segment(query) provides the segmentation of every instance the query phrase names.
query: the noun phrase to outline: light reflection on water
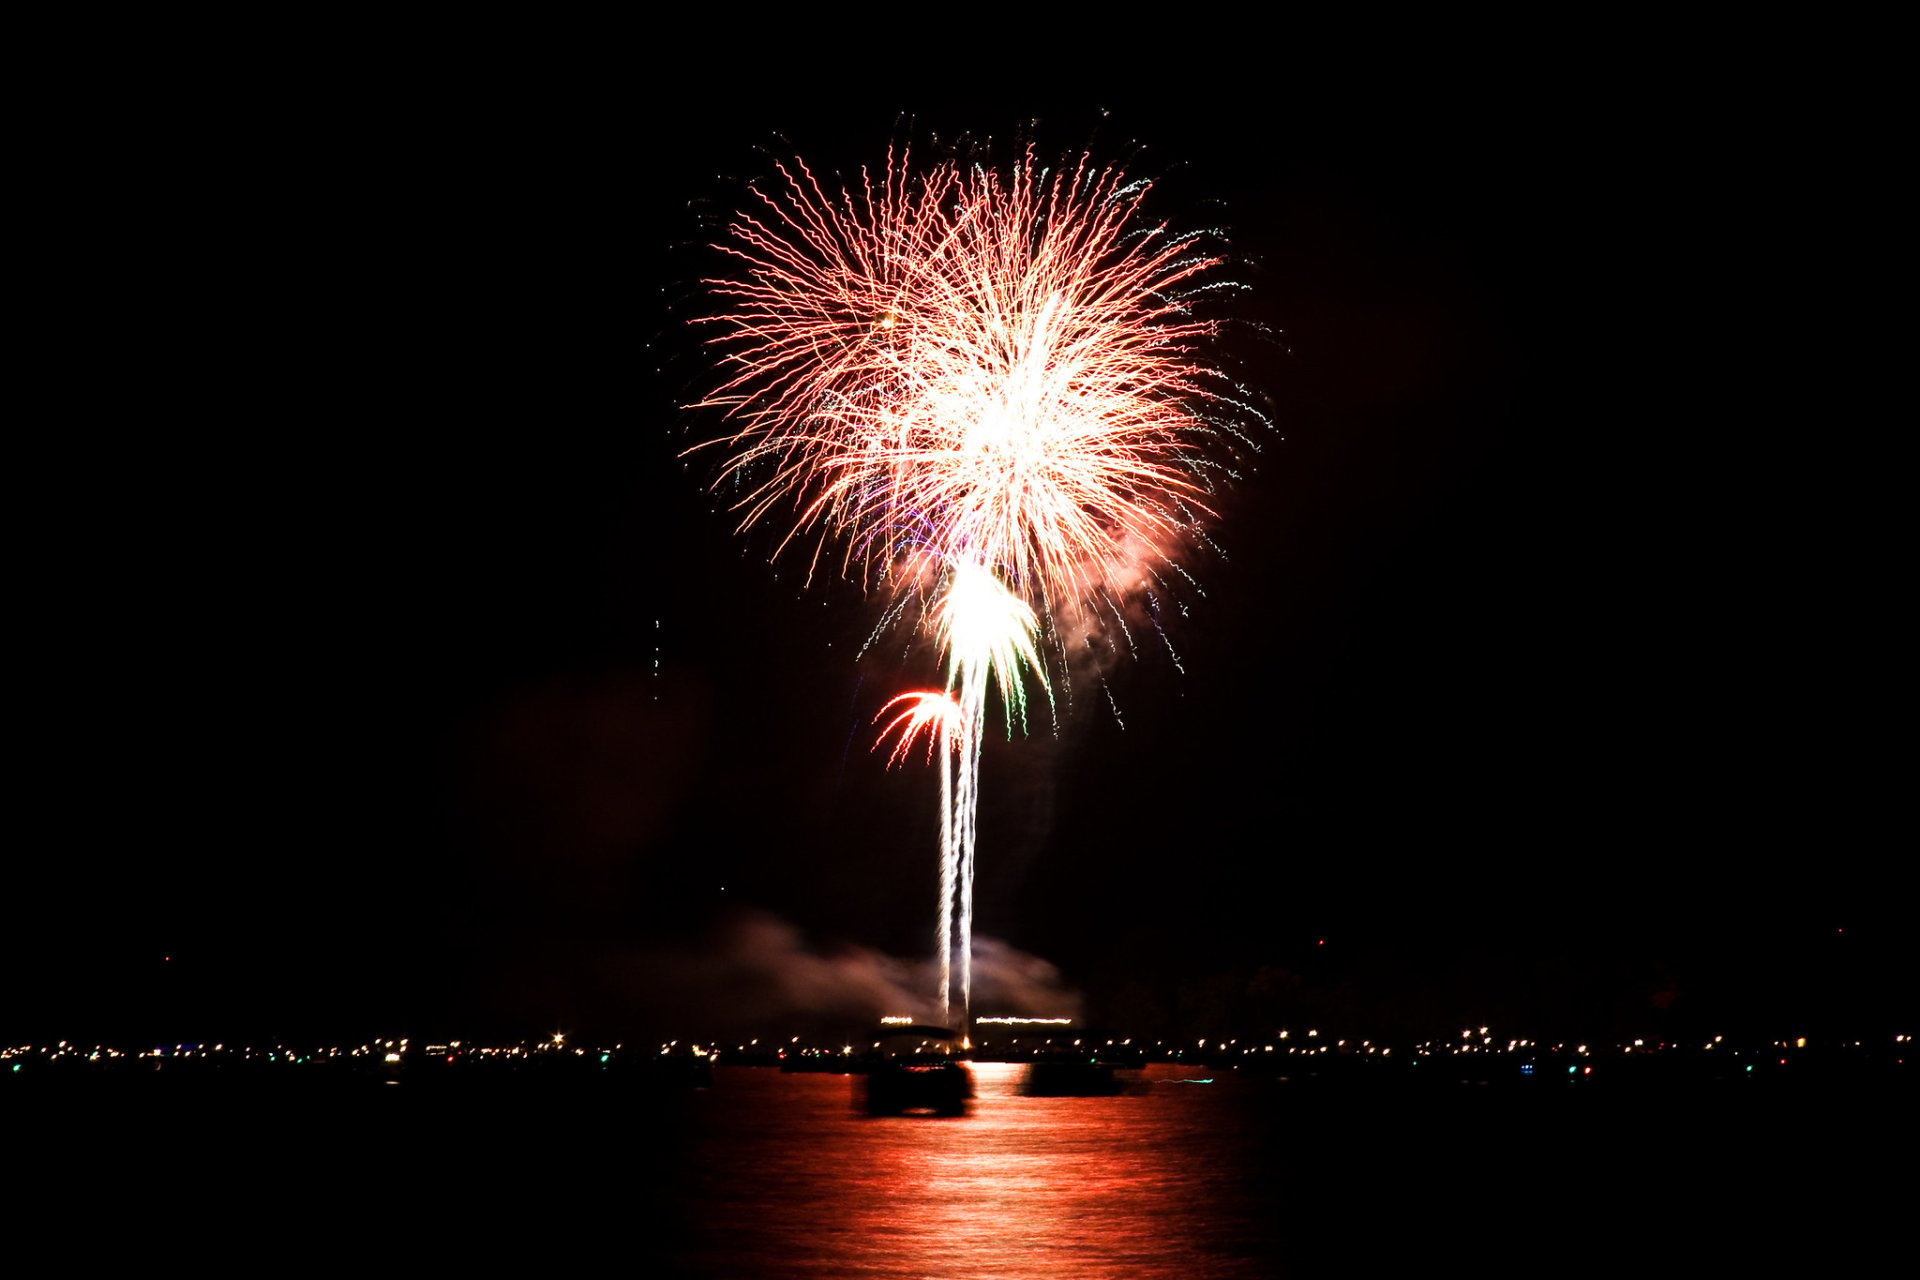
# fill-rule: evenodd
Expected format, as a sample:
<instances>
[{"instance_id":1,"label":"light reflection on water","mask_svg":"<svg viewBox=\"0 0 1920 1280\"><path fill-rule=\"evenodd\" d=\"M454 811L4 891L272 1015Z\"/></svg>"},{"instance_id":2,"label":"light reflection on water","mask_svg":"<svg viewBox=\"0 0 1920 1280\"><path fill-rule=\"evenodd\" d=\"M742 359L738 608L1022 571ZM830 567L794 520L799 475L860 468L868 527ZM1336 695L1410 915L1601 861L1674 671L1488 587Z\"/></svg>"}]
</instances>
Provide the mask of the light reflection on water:
<instances>
[{"instance_id":1,"label":"light reflection on water","mask_svg":"<svg viewBox=\"0 0 1920 1280\"><path fill-rule=\"evenodd\" d=\"M1150 1067L1147 1090L1098 1098L1020 1097L1019 1067L976 1065L978 1100L965 1118L869 1117L854 1109L851 1078L722 1067L711 1090L645 1088L610 1076L557 1082L530 1076L368 1092L230 1080L213 1089L53 1089L0 1108L0 1128L27 1194L7 1201L28 1242L36 1225L71 1222L79 1205L143 1258L215 1220L357 1270L374 1257L430 1260L434 1270L568 1269L624 1257L636 1277L1218 1277L1450 1274L1468 1257L1480 1273L1629 1274L1784 1273L1793 1247L1818 1247L1816 1274L1866 1274L1875 1240L1910 1220L1911 1181L1884 1174L1912 1101L1906 1085L1755 1092L1734 1082L1647 1091L1574 1088L1537 1080L1492 1087L1445 1070L1400 1082L1220 1076L1210 1085L1176 1083L1200 1071ZM58 1248L96 1247L62 1234Z\"/></svg>"},{"instance_id":2,"label":"light reflection on water","mask_svg":"<svg viewBox=\"0 0 1920 1280\"><path fill-rule=\"evenodd\" d=\"M1104 1098L1022 1097L1018 1091L1024 1066L975 1063L976 1101L965 1118L868 1117L851 1106L853 1083L847 1077L722 1068L714 1089L697 1098L686 1168L670 1194L686 1237L678 1262L687 1274L720 1276L1029 1277L1039 1274L1086 1277L1235 1277L1271 1274L1284 1207L1267 1203L1259 1152L1234 1080L1206 1086L1173 1083L1206 1073L1156 1066L1141 1074L1147 1087Z\"/></svg>"}]
</instances>

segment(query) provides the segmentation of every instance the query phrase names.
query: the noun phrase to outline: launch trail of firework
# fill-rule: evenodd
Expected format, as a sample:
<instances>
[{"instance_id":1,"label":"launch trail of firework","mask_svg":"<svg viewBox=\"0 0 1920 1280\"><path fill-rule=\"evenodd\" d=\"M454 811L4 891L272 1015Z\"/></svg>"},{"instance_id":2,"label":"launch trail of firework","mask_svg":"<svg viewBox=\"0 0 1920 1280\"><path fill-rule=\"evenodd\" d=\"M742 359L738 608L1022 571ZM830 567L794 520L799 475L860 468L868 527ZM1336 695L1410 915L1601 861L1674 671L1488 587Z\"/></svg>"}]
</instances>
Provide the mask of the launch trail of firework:
<instances>
[{"instance_id":1,"label":"launch trail of firework","mask_svg":"<svg viewBox=\"0 0 1920 1280\"><path fill-rule=\"evenodd\" d=\"M905 616L912 600L946 662L945 691L904 694L880 738L896 735L890 765L923 733L942 770L940 1005L953 1016L952 958L959 957L958 1006L963 1022L970 1002L970 947L979 763L990 688L998 691L1009 730L1026 725L1026 680L1034 679L1053 701L1042 639L1066 669L1069 634L1088 645L1114 621L1131 649L1122 603L1152 590L1198 536L1233 449L1263 417L1202 352L1216 325L1195 310L1207 295L1236 286L1217 277L1223 260L1210 233L1177 234L1141 216L1149 185L1080 157L1045 168L1030 148L1005 171L945 159L916 170L905 148L853 184L825 185L801 160L780 164L715 246L732 261L728 272L705 281L714 305L708 342L722 373L702 406L721 410L728 427L714 442L728 454L715 486L732 490L742 529L785 515L775 554L804 554L810 576L828 567L898 599L888 616Z\"/></svg>"}]
</instances>

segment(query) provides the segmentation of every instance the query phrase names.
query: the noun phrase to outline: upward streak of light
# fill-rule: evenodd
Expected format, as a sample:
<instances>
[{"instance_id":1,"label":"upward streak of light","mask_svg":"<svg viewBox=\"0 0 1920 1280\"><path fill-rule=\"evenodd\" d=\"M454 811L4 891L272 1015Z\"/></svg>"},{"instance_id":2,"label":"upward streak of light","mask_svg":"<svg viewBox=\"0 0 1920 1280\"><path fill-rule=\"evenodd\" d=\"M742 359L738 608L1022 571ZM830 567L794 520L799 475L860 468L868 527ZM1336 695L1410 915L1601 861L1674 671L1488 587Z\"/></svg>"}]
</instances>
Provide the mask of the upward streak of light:
<instances>
[{"instance_id":1,"label":"upward streak of light","mask_svg":"<svg viewBox=\"0 0 1920 1280\"><path fill-rule=\"evenodd\" d=\"M949 696L958 690L961 736L956 752L958 790L949 791L943 771L943 891L951 873L959 885L960 986L962 1011L970 1007L971 983L970 953L981 737L989 675L1000 689L1010 728L1017 712L1024 726L1024 687L1019 667L1023 660L1045 683L1035 644L1036 619L1033 610L1017 598L986 568L963 560L955 564L936 616L937 634L947 654Z\"/></svg>"},{"instance_id":2,"label":"upward streak of light","mask_svg":"<svg viewBox=\"0 0 1920 1280\"><path fill-rule=\"evenodd\" d=\"M961 761L963 772L974 740L972 719L967 710L948 693L922 691L903 694L887 703L879 715L896 706L907 704L882 730L876 748L891 732L900 734L888 762L890 767L905 757L918 733L925 733L930 757L937 737L940 743L941 793L941 883L936 930L936 952L939 962L938 998L944 1016L950 1011L953 946L953 905L961 861L957 833L971 829L970 817L964 825L956 823L953 778L955 760Z\"/></svg>"},{"instance_id":3,"label":"upward streak of light","mask_svg":"<svg viewBox=\"0 0 1920 1280\"><path fill-rule=\"evenodd\" d=\"M930 755L939 741L942 775L941 1004L949 1012L954 908L958 905L961 1016L970 998L970 931L981 732L989 686L998 686L1009 727L1026 724L1026 671L1053 697L1037 638L1102 629L1109 613L1133 647L1119 602L1143 591L1210 517L1219 441L1261 415L1199 352L1215 327L1192 309L1223 261L1210 236L1178 235L1139 216L1149 186L1081 157L1055 169L1038 165L1031 148L1006 171L942 160L916 173L903 149L880 172L833 190L795 159L731 221L720 249L733 269L706 282L716 303L708 341L723 371L706 404L726 414L720 487L732 488L742 529L788 511L776 552L802 548L810 576L825 564L896 595L888 616L905 616L909 599L922 600L947 666L946 692L905 694L879 740L898 733L888 764L899 763L922 732Z\"/></svg>"}]
</instances>

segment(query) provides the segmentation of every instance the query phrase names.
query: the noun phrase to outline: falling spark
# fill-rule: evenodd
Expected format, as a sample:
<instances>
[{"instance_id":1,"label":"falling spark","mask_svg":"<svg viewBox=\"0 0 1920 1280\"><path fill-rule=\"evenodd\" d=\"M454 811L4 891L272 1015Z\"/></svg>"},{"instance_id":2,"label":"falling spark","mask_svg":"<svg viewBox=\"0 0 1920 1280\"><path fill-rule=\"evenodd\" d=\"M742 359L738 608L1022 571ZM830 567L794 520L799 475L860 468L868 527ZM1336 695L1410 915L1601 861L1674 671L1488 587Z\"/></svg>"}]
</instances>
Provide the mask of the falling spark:
<instances>
[{"instance_id":1,"label":"falling spark","mask_svg":"<svg viewBox=\"0 0 1920 1280\"><path fill-rule=\"evenodd\" d=\"M900 736L887 762L889 767L899 763L907 754L917 736L925 734L929 761L937 738L945 751L957 750L961 737L961 723L965 717L965 710L946 693L921 691L902 694L888 702L875 718L876 722L896 706L907 704L882 730L877 746L891 733L898 732Z\"/></svg>"}]
</instances>

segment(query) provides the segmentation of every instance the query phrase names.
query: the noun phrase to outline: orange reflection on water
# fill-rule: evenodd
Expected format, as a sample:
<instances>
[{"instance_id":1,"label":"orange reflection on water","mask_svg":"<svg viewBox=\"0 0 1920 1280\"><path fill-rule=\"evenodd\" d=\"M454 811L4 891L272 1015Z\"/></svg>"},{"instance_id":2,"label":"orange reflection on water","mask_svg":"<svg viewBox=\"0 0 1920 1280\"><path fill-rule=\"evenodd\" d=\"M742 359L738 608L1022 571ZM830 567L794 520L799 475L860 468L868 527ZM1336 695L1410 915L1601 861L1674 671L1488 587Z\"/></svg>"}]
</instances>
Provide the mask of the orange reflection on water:
<instances>
[{"instance_id":1,"label":"orange reflection on water","mask_svg":"<svg viewBox=\"0 0 1920 1280\"><path fill-rule=\"evenodd\" d=\"M974 1063L978 1099L964 1118L868 1117L850 1108L847 1077L731 1073L712 1090L715 1109L764 1113L776 1132L735 1134L724 1187L710 1182L695 1201L695 1212L719 1214L692 1262L702 1274L1007 1277L1025 1280L1039 1274L1095 1278L1256 1275L1263 1214L1256 1214L1236 1148L1245 1144L1243 1132L1209 1114L1208 1090L1172 1087L1184 1070L1156 1067L1167 1087L1102 1098L1020 1097L1021 1065Z\"/></svg>"}]
</instances>

